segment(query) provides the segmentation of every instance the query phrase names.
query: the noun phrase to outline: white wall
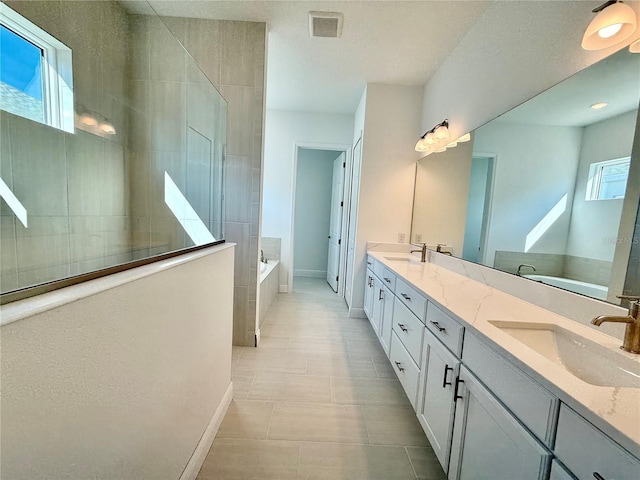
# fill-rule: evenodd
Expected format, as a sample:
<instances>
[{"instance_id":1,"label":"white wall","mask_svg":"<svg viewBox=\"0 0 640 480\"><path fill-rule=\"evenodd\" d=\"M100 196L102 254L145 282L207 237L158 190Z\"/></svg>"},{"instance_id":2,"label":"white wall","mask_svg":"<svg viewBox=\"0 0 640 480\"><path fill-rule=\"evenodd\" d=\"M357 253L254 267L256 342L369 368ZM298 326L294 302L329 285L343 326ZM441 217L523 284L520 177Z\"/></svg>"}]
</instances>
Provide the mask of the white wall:
<instances>
[{"instance_id":1,"label":"white wall","mask_svg":"<svg viewBox=\"0 0 640 480\"><path fill-rule=\"evenodd\" d=\"M176 480L180 477L212 419L223 417L230 385L233 297L234 247L230 244L199 251L3 306L2 323L17 320L1 326L2 412L2 460L0 476L7 479L92 478L116 479L137 478ZM194 458L204 459L208 446L203 444Z\"/></svg>"},{"instance_id":2,"label":"white wall","mask_svg":"<svg viewBox=\"0 0 640 480\"><path fill-rule=\"evenodd\" d=\"M328 238L330 226L331 202L333 174L333 162L342 152L326 150L300 149L298 151L296 182L294 234L294 275L326 277L328 254Z\"/></svg>"},{"instance_id":3,"label":"white wall","mask_svg":"<svg viewBox=\"0 0 640 480\"><path fill-rule=\"evenodd\" d=\"M405 233L407 240L410 232L416 162L418 155L414 148L417 139L423 132L419 132L423 89L419 87L410 87L367 83L364 113L364 130L359 202L357 216L357 229L354 261L355 259L350 308L362 308L364 299L364 288L366 268L366 241L397 242L399 233ZM356 131L353 135L357 138L360 132Z\"/></svg>"},{"instance_id":4,"label":"white wall","mask_svg":"<svg viewBox=\"0 0 640 480\"><path fill-rule=\"evenodd\" d=\"M585 201L586 187L591 163L630 156L635 133L637 110L585 127L583 135L582 146L567 248L567 254L575 256L609 261L613 260L623 203L623 199L616 199L597 201Z\"/></svg>"},{"instance_id":5,"label":"white wall","mask_svg":"<svg viewBox=\"0 0 640 480\"><path fill-rule=\"evenodd\" d=\"M436 72L425 87L422 121L423 132L445 118L449 119L452 136L458 136L474 129L590 65L631 43L631 39L620 45L600 51L585 51L580 46L583 32L593 17L591 9L603 2L597 1L501 1L492 3ZM640 1L627 1L632 6L640 16ZM639 29L632 38L640 37Z\"/></svg>"},{"instance_id":6,"label":"white wall","mask_svg":"<svg viewBox=\"0 0 640 480\"><path fill-rule=\"evenodd\" d=\"M486 255L486 263L492 266L496 250L515 251L525 251L526 236L566 194L566 208L563 213L529 251L565 254L576 175L578 166L582 134L582 129L577 127L563 127L493 122L482 127L475 132L473 150L483 154L496 154L495 172Z\"/></svg>"},{"instance_id":7,"label":"white wall","mask_svg":"<svg viewBox=\"0 0 640 480\"><path fill-rule=\"evenodd\" d=\"M282 238L280 281L281 290L288 288L288 279L293 257L291 240L293 211L294 157L296 143L305 144L302 146L316 146L328 148L339 145L351 146L352 142L354 116L349 115L267 110L265 124L264 168L262 216L262 236Z\"/></svg>"}]
</instances>

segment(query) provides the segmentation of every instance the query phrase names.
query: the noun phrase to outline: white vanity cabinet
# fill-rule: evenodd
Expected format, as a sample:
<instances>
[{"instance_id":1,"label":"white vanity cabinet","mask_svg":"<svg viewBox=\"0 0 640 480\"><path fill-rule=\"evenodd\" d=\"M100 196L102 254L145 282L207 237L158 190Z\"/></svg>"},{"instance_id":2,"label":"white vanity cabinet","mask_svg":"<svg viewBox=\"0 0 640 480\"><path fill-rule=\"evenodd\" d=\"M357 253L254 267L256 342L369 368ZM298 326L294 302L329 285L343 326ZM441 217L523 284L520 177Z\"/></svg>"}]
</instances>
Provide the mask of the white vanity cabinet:
<instances>
[{"instance_id":1,"label":"white vanity cabinet","mask_svg":"<svg viewBox=\"0 0 640 480\"><path fill-rule=\"evenodd\" d=\"M640 480L640 461L629 454L589 422L566 405L562 404L560 410L554 453L573 475L580 480Z\"/></svg>"},{"instance_id":2,"label":"white vanity cabinet","mask_svg":"<svg viewBox=\"0 0 640 480\"><path fill-rule=\"evenodd\" d=\"M364 297L364 312L367 318L371 319L372 315L374 294L374 276L372 268L368 267L366 273L366 279Z\"/></svg>"},{"instance_id":3,"label":"white vanity cabinet","mask_svg":"<svg viewBox=\"0 0 640 480\"><path fill-rule=\"evenodd\" d=\"M466 367L462 365L457 382L456 410L453 434L448 479L453 480L478 479L505 480L523 479L532 480L543 480L547 478L552 455L518 421L470 372Z\"/></svg>"},{"instance_id":4,"label":"white vanity cabinet","mask_svg":"<svg viewBox=\"0 0 640 480\"><path fill-rule=\"evenodd\" d=\"M384 285L382 285L378 297L380 317L379 339L385 352L388 357L390 350L392 326L393 322L394 302L395 298L393 292Z\"/></svg>"},{"instance_id":5,"label":"white vanity cabinet","mask_svg":"<svg viewBox=\"0 0 640 480\"><path fill-rule=\"evenodd\" d=\"M455 380L459 372L460 360L447 349L434 335L431 331L424 329L423 351L421 369L423 376L417 413L418 418L440 463L446 473L448 468L451 442L451 436L455 410L454 393Z\"/></svg>"}]
</instances>

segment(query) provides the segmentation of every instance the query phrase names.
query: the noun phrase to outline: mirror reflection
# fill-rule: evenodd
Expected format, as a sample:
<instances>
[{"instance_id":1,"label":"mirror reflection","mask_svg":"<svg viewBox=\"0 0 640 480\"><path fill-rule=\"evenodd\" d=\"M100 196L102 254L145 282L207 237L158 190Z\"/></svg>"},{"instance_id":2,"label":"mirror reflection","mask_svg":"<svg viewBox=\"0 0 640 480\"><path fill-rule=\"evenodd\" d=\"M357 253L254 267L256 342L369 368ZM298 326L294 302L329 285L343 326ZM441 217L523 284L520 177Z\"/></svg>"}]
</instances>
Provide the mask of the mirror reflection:
<instances>
[{"instance_id":1,"label":"mirror reflection","mask_svg":"<svg viewBox=\"0 0 640 480\"><path fill-rule=\"evenodd\" d=\"M605 59L481 127L472 133L472 141L441 153L429 155L418 161L411 243L443 244L457 257L596 298L619 303L615 296L622 293L634 234L633 228L638 210L638 152L631 152L637 128L640 93L640 55L630 53L625 49Z\"/></svg>"}]
</instances>

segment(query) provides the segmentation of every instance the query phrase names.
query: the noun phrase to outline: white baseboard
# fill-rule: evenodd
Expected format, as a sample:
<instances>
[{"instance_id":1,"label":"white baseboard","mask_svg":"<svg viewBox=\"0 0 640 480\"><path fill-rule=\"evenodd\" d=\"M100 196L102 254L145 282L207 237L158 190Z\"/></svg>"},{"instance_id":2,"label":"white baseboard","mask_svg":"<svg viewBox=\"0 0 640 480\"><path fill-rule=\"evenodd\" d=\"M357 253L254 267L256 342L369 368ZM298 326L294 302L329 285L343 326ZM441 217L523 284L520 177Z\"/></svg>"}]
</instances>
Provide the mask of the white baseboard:
<instances>
[{"instance_id":1,"label":"white baseboard","mask_svg":"<svg viewBox=\"0 0 640 480\"><path fill-rule=\"evenodd\" d=\"M288 285L284 284L279 286L279 293L288 293Z\"/></svg>"},{"instance_id":2,"label":"white baseboard","mask_svg":"<svg viewBox=\"0 0 640 480\"><path fill-rule=\"evenodd\" d=\"M349 310L349 317L352 318L367 318L363 308L358 308L350 307Z\"/></svg>"},{"instance_id":3,"label":"white baseboard","mask_svg":"<svg viewBox=\"0 0 640 480\"><path fill-rule=\"evenodd\" d=\"M294 269L294 277L296 276L303 277L322 278L326 278L327 274L327 271L312 270L308 270Z\"/></svg>"},{"instance_id":4,"label":"white baseboard","mask_svg":"<svg viewBox=\"0 0 640 480\"><path fill-rule=\"evenodd\" d=\"M233 384L231 381L223 397L191 457L180 477L180 480L195 480L205 460L224 417L233 398Z\"/></svg>"}]
</instances>

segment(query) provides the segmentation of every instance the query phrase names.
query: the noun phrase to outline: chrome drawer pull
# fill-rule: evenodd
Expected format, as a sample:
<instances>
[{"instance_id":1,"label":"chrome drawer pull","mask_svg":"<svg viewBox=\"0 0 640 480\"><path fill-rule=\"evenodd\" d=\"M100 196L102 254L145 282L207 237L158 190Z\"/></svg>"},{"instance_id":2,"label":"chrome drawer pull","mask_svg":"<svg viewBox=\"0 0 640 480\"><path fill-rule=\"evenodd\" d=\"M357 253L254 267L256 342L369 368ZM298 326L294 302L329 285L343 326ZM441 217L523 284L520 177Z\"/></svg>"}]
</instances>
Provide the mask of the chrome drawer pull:
<instances>
[{"instance_id":1,"label":"chrome drawer pull","mask_svg":"<svg viewBox=\"0 0 640 480\"><path fill-rule=\"evenodd\" d=\"M440 332L442 332L446 331L446 328L440 326L438 322L430 321L430 323L434 325Z\"/></svg>"},{"instance_id":2,"label":"chrome drawer pull","mask_svg":"<svg viewBox=\"0 0 640 480\"><path fill-rule=\"evenodd\" d=\"M381 288L379 291L379 299L380 301L383 300L384 296L383 295L383 291Z\"/></svg>"},{"instance_id":3,"label":"chrome drawer pull","mask_svg":"<svg viewBox=\"0 0 640 480\"><path fill-rule=\"evenodd\" d=\"M597 480L607 480L604 477L597 472L593 472L593 477Z\"/></svg>"},{"instance_id":4,"label":"chrome drawer pull","mask_svg":"<svg viewBox=\"0 0 640 480\"><path fill-rule=\"evenodd\" d=\"M399 371L402 372L404 371L404 368L400 365L402 365L401 362L395 361L395 363Z\"/></svg>"},{"instance_id":5,"label":"chrome drawer pull","mask_svg":"<svg viewBox=\"0 0 640 480\"><path fill-rule=\"evenodd\" d=\"M391 283L391 280L389 278L385 277L384 276L384 280L388 283Z\"/></svg>"},{"instance_id":6,"label":"chrome drawer pull","mask_svg":"<svg viewBox=\"0 0 640 480\"><path fill-rule=\"evenodd\" d=\"M407 294L403 293L401 293L401 296L406 300L410 301L411 299Z\"/></svg>"},{"instance_id":7,"label":"chrome drawer pull","mask_svg":"<svg viewBox=\"0 0 640 480\"><path fill-rule=\"evenodd\" d=\"M451 382L447 382L447 374L449 370L453 371L454 370L453 367L449 367L448 364L445 365L444 374L442 387L445 388L446 388L447 385L452 385L452 383Z\"/></svg>"},{"instance_id":8,"label":"chrome drawer pull","mask_svg":"<svg viewBox=\"0 0 640 480\"><path fill-rule=\"evenodd\" d=\"M407 332L408 330L405 326L404 324L398 323L397 324L403 332Z\"/></svg>"},{"instance_id":9,"label":"chrome drawer pull","mask_svg":"<svg viewBox=\"0 0 640 480\"><path fill-rule=\"evenodd\" d=\"M368 261L367 260L367 265L372 265L372 263Z\"/></svg>"}]
</instances>

